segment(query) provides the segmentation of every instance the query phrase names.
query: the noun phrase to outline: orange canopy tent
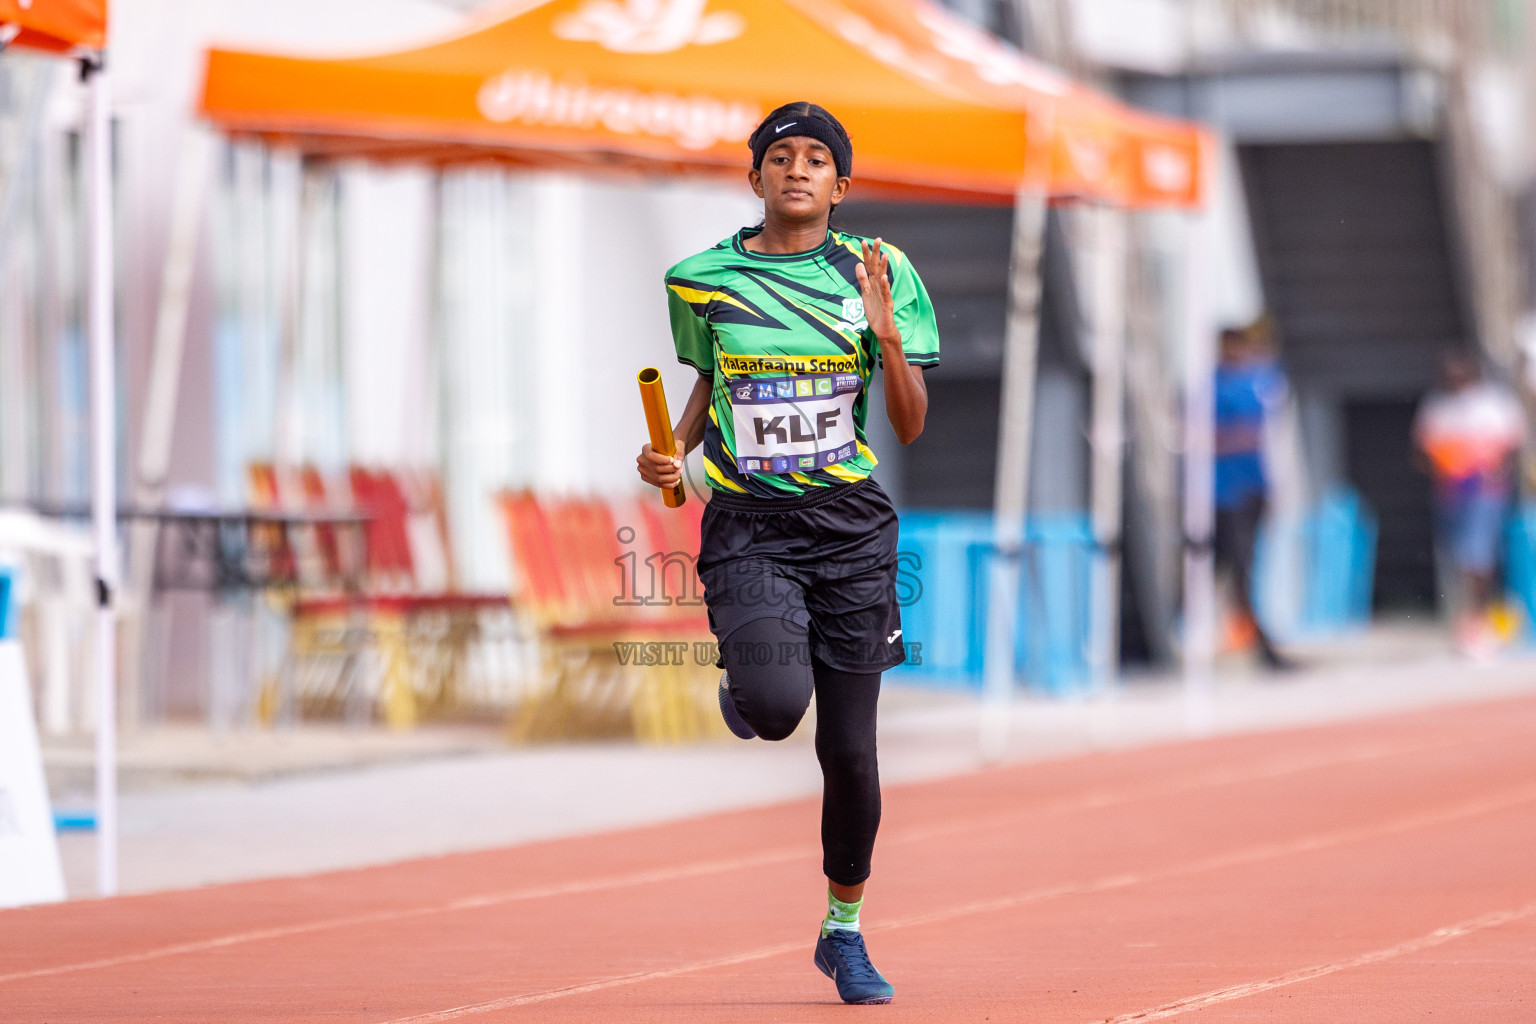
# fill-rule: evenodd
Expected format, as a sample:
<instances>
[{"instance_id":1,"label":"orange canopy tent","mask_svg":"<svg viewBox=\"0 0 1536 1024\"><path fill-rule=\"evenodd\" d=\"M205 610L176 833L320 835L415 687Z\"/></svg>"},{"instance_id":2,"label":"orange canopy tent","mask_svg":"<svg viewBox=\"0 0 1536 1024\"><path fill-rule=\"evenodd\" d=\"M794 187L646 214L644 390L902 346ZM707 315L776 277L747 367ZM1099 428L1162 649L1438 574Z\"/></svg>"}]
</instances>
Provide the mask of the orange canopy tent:
<instances>
[{"instance_id":1,"label":"orange canopy tent","mask_svg":"<svg viewBox=\"0 0 1536 1024\"><path fill-rule=\"evenodd\" d=\"M491 158L548 167L668 170L741 174L747 135L767 111L789 99L812 98L837 113L856 143L855 178L862 186L1005 201L1021 188L1053 189L1053 124L1092 125L1078 133L1117 149L1117 175L1102 182L1081 169L1060 192L1131 202L1154 200L1188 203L1199 195L1194 172L1178 194L1145 188L1130 143L1112 132L1117 116L1137 125L1152 122L1106 98L1092 95L929 3L840 0L517 0L443 41L397 54L326 60L215 50L210 53L201 111L228 132L254 134L313 153L445 162ZM1189 125L1157 122L1160 146L1192 158L1199 133ZM1092 116L1069 114L1080 103Z\"/></svg>"},{"instance_id":2,"label":"orange canopy tent","mask_svg":"<svg viewBox=\"0 0 1536 1024\"><path fill-rule=\"evenodd\" d=\"M11 45L64 54L77 49L96 50L104 49L106 36L107 4L104 0L0 0L0 45Z\"/></svg>"},{"instance_id":3,"label":"orange canopy tent","mask_svg":"<svg viewBox=\"0 0 1536 1024\"><path fill-rule=\"evenodd\" d=\"M1078 88L1058 106L1051 142L1051 191L1054 196L1091 199L1134 208L1165 206L1192 207L1200 205L1204 192L1202 148L1206 133L1196 125L1147 114L1085 89Z\"/></svg>"}]
</instances>

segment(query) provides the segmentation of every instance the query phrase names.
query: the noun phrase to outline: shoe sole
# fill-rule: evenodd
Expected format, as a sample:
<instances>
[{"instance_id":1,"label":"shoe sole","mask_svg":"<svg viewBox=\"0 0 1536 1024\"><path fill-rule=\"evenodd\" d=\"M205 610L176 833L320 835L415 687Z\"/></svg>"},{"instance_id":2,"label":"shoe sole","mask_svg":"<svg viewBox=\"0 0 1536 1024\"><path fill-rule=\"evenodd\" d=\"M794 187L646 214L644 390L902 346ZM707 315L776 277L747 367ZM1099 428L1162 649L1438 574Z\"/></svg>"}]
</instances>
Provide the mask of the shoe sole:
<instances>
[{"instance_id":1,"label":"shoe sole","mask_svg":"<svg viewBox=\"0 0 1536 1024\"><path fill-rule=\"evenodd\" d=\"M739 739L748 740L756 738L756 733L742 720L732 704L728 688L724 684L717 687L719 706L723 720L728 730Z\"/></svg>"}]
</instances>

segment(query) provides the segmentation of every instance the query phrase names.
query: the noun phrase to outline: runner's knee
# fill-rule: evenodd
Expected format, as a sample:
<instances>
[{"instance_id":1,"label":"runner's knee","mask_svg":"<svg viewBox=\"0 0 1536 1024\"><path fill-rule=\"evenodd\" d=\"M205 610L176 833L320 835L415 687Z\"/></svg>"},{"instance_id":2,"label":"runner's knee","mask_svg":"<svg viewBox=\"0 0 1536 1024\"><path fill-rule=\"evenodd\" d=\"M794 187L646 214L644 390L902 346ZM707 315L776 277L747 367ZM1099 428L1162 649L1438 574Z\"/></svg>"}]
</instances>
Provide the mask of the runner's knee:
<instances>
[{"instance_id":1,"label":"runner's knee","mask_svg":"<svg viewBox=\"0 0 1536 1024\"><path fill-rule=\"evenodd\" d=\"M873 744L856 746L835 746L818 741L817 746L818 760L825 776L855 790L871 787L878 789L878 760Z\"/></svg>"},{"instance_id":2,"label":"runner's knee","mask_svg":"<svg viewBox=\"0 0 1536 1024\"><path fill-rule=\"evenodd\" d=\"M766 740L781 740L793 733L807 710L814 687L809 658L797 656L805 646L805 638L780 619L768 617L743 624L722 645L722 652L729 679L730 693L738 711L758 736Z\"/></svg>"}]
</instances>

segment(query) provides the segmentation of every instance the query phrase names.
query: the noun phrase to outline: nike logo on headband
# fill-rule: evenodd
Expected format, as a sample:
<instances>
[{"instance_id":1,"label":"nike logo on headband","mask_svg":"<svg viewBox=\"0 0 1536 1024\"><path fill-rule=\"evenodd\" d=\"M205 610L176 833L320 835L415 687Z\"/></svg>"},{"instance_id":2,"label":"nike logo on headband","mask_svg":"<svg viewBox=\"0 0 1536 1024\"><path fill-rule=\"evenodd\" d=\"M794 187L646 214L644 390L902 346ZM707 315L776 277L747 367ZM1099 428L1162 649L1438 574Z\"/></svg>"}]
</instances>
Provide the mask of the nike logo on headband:
<instances>
[{"instance_id":1,"label":"nike logo on headband","mask_svg":"<svg viewBox=\"0 0 1536 1024\"><path fill-rule=\"evenodd\" d=\"M799 122L791 122L791 123L781 126L775 128L775 132L776 134L780 133L788 128L793 126Z\"/></svg>"}]
</instances>

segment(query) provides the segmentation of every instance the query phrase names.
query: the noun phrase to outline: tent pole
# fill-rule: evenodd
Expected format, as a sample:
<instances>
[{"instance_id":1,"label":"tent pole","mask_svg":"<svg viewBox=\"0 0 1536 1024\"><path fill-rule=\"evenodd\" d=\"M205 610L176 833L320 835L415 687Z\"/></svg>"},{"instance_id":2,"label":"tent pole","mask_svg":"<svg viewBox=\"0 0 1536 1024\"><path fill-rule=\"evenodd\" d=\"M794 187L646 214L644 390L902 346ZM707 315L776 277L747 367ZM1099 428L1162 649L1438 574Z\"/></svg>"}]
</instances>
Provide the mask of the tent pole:
<instances>
[{"instance_id":1,"label":"tent pole","mask_svg":"<svg viewBox=\"0 0 1536 1024\"><path fill-rule=\"evenodd\" d=\"M1047 209L1046 198L1042 191L1022 189L1016 194L1010 265L1008 318L1006 324L994 498L993 553L990 559L980 743L983 759L994 762L1003 757L1007 747L1017 645L1015 632L1024 546L1041 295L1040 269Z\"/></svg>"},{"instance_id":2,"label":"tent pole","mask_svg":"<svg viewBox=\"0 0 1536 1024\"><path fill-rule=\"evenodd\" d=\"M1214 663L1216 639L1216 604L1214 562L1214 408L1215 332L1211 317L1208 254L1211 233L1208 213L1197 208L1186 216L1183 286L1185 346L1184 363L1184 618L1183 657L1186 728L1195 735L1208 733L1214 725ZM1200 181L1212 182L1215 169L1207 141L1199 147Z\"/></svg>"},{"instance_id":3,"label":"tent pole","mask_svg":"<svg viewBox=\"0 0 1536 1024\"><path fill-rule=\"evenodd\" d=\"M116 649L114 599L118 576L116 529L116 460L113 220L111 151L110 78L103 60L88 66L89 89L89 161L87 165L89 204L89 331L91 422L92 516L98 604L95 620L97 895L112 896L118 888Z\"/></svg>"},{"instance_id":4,"label":"tent pole","mask_svg":"<svg viewBox=\"0 0 1536 1024\"><path fill-rule=\"evenodd\" d=\"M1090 582L1090 683L1094 693L1105 694L1115 686L1118 664L1122 518L1122 482L1124 443L1124 375L1126 312L1126 212L1114 207L1104 206L1084 210L1091 225L1092 262L1091 325L1092 332L1091 523L1095 545Z\"/></svg>"}]
</instances>

